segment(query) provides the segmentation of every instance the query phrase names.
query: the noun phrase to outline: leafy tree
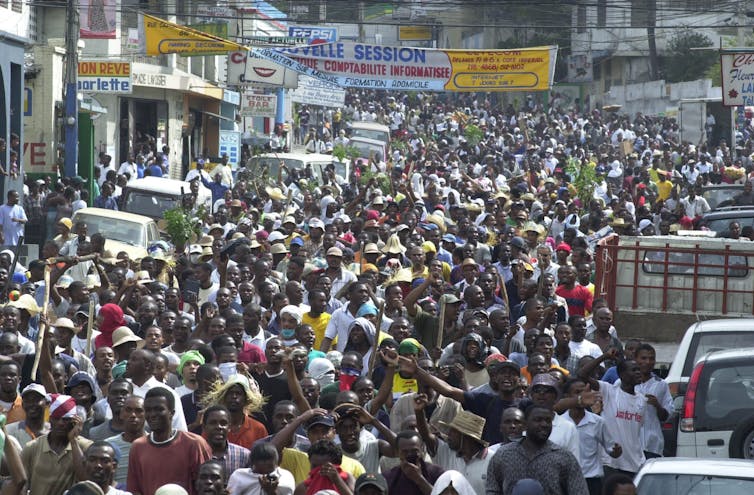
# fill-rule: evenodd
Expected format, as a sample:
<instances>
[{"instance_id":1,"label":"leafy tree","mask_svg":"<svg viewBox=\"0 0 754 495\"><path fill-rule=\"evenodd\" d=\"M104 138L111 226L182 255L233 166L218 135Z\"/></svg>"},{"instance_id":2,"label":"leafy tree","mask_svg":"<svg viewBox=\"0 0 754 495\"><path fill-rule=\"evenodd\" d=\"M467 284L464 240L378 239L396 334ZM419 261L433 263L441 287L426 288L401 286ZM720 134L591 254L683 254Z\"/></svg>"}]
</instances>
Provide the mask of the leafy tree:
<instances>
[{"instance_id":1,"label":"leafy tree","mask_svg":"<svg viewBox=\"0 0 754 495\"><path fill-rule=\"evenodd\" d=\"M667 54L664 58L665 80L670 83L696 80L704 77L710 67L715 64L718 57L716 52L711 50L695 50L695 48L713 47L714 43L709 37L701 33L687 29L676 32L668 43Z\"/></svg>"}]
</instances>

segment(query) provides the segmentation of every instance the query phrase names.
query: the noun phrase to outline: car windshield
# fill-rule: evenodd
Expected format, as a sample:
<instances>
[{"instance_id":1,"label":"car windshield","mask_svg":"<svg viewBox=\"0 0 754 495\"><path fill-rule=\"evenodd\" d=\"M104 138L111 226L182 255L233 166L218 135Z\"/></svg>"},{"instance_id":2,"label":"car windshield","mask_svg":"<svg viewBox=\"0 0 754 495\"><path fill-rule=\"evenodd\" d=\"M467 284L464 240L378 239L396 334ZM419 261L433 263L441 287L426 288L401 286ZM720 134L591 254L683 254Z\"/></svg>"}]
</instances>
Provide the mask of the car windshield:
<instances>
[{"instance_id":1,"label":"car windshield","mask_svg":"<svg viewBox=\"0 0 754 495\"><path fill-rule=\"evenodd\" d=\"M83 213L79 213L75 216L74 223L82 222L86 223L89 235L96 233L102 234L106 240L112 240L121 242L135 246L146 246L146 230L142 224L121 219L117 219L109 217L91 215Z\"/></svg>"},{"instance_id":2,"label":"car windshield","mask_svg":"<svg viewBox=\"0 0 754 495\"><path fill-rule=\"evenodd\" d=\"M734 349L746 347L754 347L754 332L701 332L694 335L690 344L683 370L683 376L690 376L694 366L699 359L706 354L714 351Z\"/></svg>"},{"instance_id":3,"label":"car windshield","mask_svg":"<svg viewBox=\"0 0 754 495\"><path fill-rule=\"evenodd\" d=\"M352 128L352 137L362 137L370 139L373 139L385 142L388 142L389 138L389 134L383 131L379 130L359 128Z\"/></svg>"},{"instance_id":4,"label":"car windshield","mask_svg":"<svg viewBox=\"0 0 754 495\"><path fill-rule=\"evenodd\" d=\"M719 234L727 233L730 223L734 221L738 222L742 228L749 226L754 227L754 209L748 210L746 211L750 214L740 217L710 218L704 220L705 226L711 230Z\"/></svg>"},{"instance_id":5,"label":"car windshield","mask_svg":"<svg viewBox=\"0 0 754 495\"><path fill-rule=\"evenodd\" d=\"M715 209L719 207L730 206L733 199L743 191L743 186L729 186L725 187L712 187L703 189L702 195L707 202L711 209Z\"/></svg>"},{"instance_id":6,"label":"car windshield","mask_svg":"<svg viewBox=\"0 0 754 495\"><path fill-rule=\"evenodd\" d=\"M127 195L124 211L142 215L157 219L162 218L165 211L176 207L180 205L179 197L163 195L156 195L155 193L135 190L130 190Z\"/></svg>"},{"instance_id":7,"label":"car windshield","mask_svg":"<svg viewBox=\"0 0 754 495\"><path fill-rule=\"evenodd\" d=\"M375 144L371 144L363 142L355 141L351 141L351 145L358 149L361 157L370 158L379 154L380 160L384 159L383 154L383 147Z\"/></svg>"},{"instance_id":8,"label":"car windshield","mask_svg":"<svg viewBox=\"0 0 754 495\"><path fill-rule=\"evenodd\" d=\"M746 420L751 415L751 411L754 407L754 364L747 362L723 363L719 365L705 365L702 371L699 388L697 391L694 426L696 431L725 430L733 430L739 422Z\"/></svg>"},{"instance_id":9,"label":"car windshield","mask_svg":"<svg viewBox=\"0 0 754 495\"><path fill-rule=\"evenodd\" d=\"M278 174L280 162L284 162L286 166L289 170L297 170L305 168L302 160L288 158L266 157L261 156L253 158L251 168L254 170L276 179ZM284 172L283 177L287 177L287 173Z\"/></svg>"},{"instance_id":10,"label":"car windshield","mask_svg":"<svg viewBox=\"0 0 754 495\"><path fill-rule=\"evenodd\" d=\"M754 480L723 477L712 475L680 474L649 474L642 477L638 487L637 494L642 495L707 495L714 494L737 495L746 495L754 493Z\"/></svg>"}]
</instances>

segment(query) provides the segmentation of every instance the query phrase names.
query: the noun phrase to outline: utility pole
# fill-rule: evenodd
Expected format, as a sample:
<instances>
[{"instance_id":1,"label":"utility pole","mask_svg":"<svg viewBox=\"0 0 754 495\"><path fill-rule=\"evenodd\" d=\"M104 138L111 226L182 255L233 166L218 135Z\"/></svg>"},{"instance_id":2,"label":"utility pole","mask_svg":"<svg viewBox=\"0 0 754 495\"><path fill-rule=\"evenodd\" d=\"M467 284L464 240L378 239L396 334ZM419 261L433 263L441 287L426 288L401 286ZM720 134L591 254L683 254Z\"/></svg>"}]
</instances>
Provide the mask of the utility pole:
<instances>
[{"instance_id":1,"label":"utility pole","mask_svg":"<svg viewBox=\"0 0 754 495\"><path fill-rule=\"evenodd\" d=\"M657 52L655 28L656 26L656 12L657 0L647 0L648 18L647 31L651 80L657 80L659 77L659 61Z\"/></svg>"},{"instance_id":2,"label":"utility pole","mask_svg":"<svg viewBox=\"0 0 754 495\"><path fill-rule=\"evenodd\" d=\"M66 51L65 83L64 100L64 126L65 132L64 153L64 176L71 177L77 175L78 147L78 110L77 87L78 63L79 19L78 5L75 0L67 0L66 17L67 26L65 39Z\"/></svg>"}]
</instances>

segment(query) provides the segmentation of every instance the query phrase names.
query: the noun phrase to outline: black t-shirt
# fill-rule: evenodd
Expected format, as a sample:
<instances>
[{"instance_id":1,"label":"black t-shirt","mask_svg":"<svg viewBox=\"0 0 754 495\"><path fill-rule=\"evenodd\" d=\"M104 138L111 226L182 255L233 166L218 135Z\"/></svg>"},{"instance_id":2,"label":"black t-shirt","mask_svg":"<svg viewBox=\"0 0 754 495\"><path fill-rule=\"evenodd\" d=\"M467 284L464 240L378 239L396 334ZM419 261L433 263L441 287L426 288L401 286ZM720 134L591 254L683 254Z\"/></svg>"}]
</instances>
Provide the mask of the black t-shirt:
<instances>
[{"instance_id":1,"label":"black t-shirt","mask_svg":"<svg viewBox=\"0 0 754 495\"><path fill-rule=\"evenodd\" d=\"M500 425L503 411L508 408L518 405L519 400L509 401L501 399L497 393L491 392L478 392L473 390L464 392L464 409L484 418L486 418L485 426L482 434L482 438L491 444L502 442L502 434L500 430Z\"/></svg>"},{"instance_id":2,"label":"black t-shirt","mask_svg":"<svg viewBox=\"0 0 754 495\"><path fill-rule=\"evenodd\" d=\"M285 400L291 400L292 397L288 386L286 373L284 372L272 377L263 372L254 376L260 388L262 395L267 399L262 411L264 416L262 420L269 431L272 431L272 418L275 405L279 402Z\"/></svg>"}]
</instances>

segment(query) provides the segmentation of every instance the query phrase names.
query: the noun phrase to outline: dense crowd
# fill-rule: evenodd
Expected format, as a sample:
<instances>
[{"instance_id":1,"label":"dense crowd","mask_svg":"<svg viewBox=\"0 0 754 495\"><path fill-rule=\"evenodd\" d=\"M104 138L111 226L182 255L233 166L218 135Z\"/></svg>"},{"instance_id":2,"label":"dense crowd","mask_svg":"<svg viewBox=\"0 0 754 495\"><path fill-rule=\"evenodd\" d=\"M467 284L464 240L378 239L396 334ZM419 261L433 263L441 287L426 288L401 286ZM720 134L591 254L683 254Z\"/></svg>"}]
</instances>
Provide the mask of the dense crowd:
<instances>
[{"instance_id":1,"label":"dense crowd","mask_svg":"<svg viewBox=\"0 0 754 495\"><path fill-rule=\"evenodd\" d=\"M4 244L16 245L26 226L39 225L41 256L23 267L12 251L0 252L0 283L9 302L0 310L0 406L7 422L3 429L4 493L59 494L322 494L633 494L632 478L647 458L663 455L662 423L673 412L668 385L654 374L655 352L650 344L621 338L606 300L594 295L594 242L612 232L627 235L667 234L695 228L709 207L697 188L714 182L747 182L752 175L752 144L746 138L734 152L723 139L717 146L680 143L674 120L562 105L557 93L546 111L530 97L516 106L500 104L492 95L396 94L351 91L343 108L315 113L299 107L290 139L309 151L328 152L347 146L353 121L384 123L394 135L390 154L356 161L344 178L329 167L316 182L311 171L282 167L278 177L263 177L250 165L233 172L224 157L218 165L200 156L187 178L212 192L212 208L199 208L192 192L183 199L184 211L201 229L185 246L156 242L140 260L105 249L105 237L69 220L89 200L78 178L30 182L22 198L13 190L0 210ZM164 156L147 146L116 169L103 154L93 206L118 209L120 192L133 178L167 173ZM287 136L278 128L271 147L282 150ZM750 185L735 200L752 205Z\"/></svg>"}]
</instances>

